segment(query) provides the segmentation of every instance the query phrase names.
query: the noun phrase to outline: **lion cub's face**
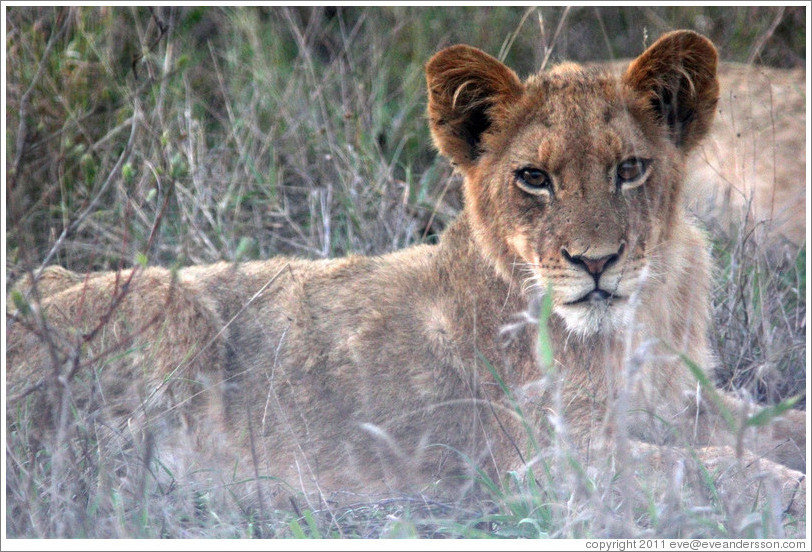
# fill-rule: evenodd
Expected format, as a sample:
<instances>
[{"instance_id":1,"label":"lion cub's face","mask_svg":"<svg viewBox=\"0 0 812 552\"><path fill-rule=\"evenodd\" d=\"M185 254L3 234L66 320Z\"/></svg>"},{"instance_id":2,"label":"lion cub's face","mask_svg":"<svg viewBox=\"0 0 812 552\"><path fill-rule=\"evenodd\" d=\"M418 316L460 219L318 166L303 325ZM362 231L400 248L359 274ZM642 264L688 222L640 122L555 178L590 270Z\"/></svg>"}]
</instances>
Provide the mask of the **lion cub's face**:
<instances>
[{"instance_id":1,"label":"lion cub's face","mask_svg":"<svg viewBox=\"0 0 812 552\"><path fill-rule=\"evenodd\" d=\"M644 287L667 277L669 228L678 209L684 155L708 131L718 95L715 50L709 41L692 32L679 32L666 35L633 62L620 80L569 63L521 82L511 70L481 51L465 46L454 46L437 54L428 64L429 110L433 135L440 151L452 160L465 176L466 207L477 241L502 275L544 290L552 286L554 312L564 319L570 331L585 334L616 330L629 322L637 294Z\"/></svg>"}]
</instances>

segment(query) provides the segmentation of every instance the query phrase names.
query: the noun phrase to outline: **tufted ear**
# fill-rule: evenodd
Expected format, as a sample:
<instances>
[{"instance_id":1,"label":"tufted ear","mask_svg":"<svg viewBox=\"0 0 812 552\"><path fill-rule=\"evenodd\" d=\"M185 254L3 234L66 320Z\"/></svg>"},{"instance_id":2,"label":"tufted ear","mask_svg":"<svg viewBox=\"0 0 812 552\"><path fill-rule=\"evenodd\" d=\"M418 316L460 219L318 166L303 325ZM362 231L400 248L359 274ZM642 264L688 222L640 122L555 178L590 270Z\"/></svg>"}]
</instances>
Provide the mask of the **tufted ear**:
<instances>
[{"instance_id":1,"label":"tufted ear","mask_svg":"<svg viewBox=\"0 0 812 552\"><path fill-rule=\"evenodd\" d=\"M697 144L707 133L712 123L719 94L719 85L716 74L718 59L716 49L708 39L694 32L682 30L669 33L659 39L640 56L631 63L622 80L646 99L661 123L667 126L673 143L687 151Z\"/></svg>"},{"instance_id":2,"label":"tufted ear","mask_svg":"<svg viewBox=\"0 0 812 552\"><path fill-rule=\"evenodd\" d=\"M464 170L474 164L481 153L482 138L485 133L498 127L506 115L508 105L522 94L524 87L515 73L496 59L478 49L463 45L457 45L445 49L434 55L426 65L426 73L428 93L428 111L432 135L439 151L457 166Z\"/></svg>"}]
</instances>

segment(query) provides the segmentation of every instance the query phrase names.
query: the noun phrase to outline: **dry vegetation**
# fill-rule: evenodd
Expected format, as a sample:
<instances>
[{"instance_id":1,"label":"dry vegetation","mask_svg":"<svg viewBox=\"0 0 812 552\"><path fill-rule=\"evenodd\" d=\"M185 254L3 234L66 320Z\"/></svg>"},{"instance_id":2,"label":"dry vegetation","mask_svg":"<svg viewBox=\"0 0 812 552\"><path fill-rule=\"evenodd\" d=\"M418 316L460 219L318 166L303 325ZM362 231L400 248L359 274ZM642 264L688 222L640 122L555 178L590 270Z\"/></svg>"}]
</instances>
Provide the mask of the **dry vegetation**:
<instances>
[{"instance_id":1,"label":"dry vegetation","mask_svg":"<svg viewBox=\"0 0 812 552\"><path fill-rule=\"evenodd\" d=\"M725 148L734 132L736 161L712 189L733 202L732 217L701 201L695 205L712 235L718 266L714 302L720 385L737 387L767 403L802 393L806 387L805 222L797 209L781 227L761 222L777 182L780 207L797 205L805 164L795 142L798 132L783 132L803 117L805 20L803 8L660 8L654 9L526 8L13 8L7 11L6 215L7 283L50 263L78 271L114 269L142 264L174 267L220 260L244 260L287 254L312 258L386 252L435 237L459 209L458 183L447 163L433 153L426 127L423 64L440 47L463 41L500 56L523 75L560 58L589 61L630 57L663 31L684 27L708 34L719 46L723 59L746 63L758 86L730 103L749 111L732 126L718 128L712 146ZM69 421L51 442L35 442L23 411L10 412L6 438L7 535L17 537L357 537L614 536L618 534L673 536L755 536L797 534L796 522L745 504L732 511L707 482L710 498L678 494L679 480L651 482L676 487L671 502L631 511L630 499L614 481L578 469L562 459L529 478L483 483L492 490L486 501L464 507L401 498L334 511L235 511L201 493L191 497L157 482L148 452L101 456L91 424L84 423L80 406L56 418ZM723 87L741 86L743 68L722 73ZM755 220L744 223L739 214L753 199ZM795 70L754 70L761 62ZM706 172L710 165L704 157L695 168Z\"/></svg>"}]
</instances>

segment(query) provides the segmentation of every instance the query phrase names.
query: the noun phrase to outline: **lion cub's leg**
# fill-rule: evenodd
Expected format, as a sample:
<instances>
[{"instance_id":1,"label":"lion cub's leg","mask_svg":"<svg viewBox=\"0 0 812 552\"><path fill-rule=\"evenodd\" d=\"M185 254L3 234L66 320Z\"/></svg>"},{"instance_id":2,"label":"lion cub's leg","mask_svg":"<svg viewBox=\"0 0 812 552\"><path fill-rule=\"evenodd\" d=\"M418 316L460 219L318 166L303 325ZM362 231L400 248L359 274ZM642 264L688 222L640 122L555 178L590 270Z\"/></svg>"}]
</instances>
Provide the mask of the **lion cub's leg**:
<instances>
[{"instance_id":1,"label":"lion cub's leg","mask_svg":"<svg viewBox=\"0 0 812 552\"><path fill-rule=\"evenodd\" d=\"M806 412L791 409L781 413L774 418L762 424L745 427L742 437L742 446L756 455L784 465L794 470L805 472L806 468ZM747 419L765 413L764 407L760 407L739 399L728 394L722 394L722 407L728 410L740 424L744 424ZM713 408L715 417L719 417L719 408ZM717 425L722 422L717 421Z\"/></svg>"},{"instance_id":2,"label":"lion cub's leg","mask_svg":"<svg viewBox=\"0 0 812 552\"><path fill-rule=\"evenodd\" d=\"M806 469L806 430L807 416L805 411L791 410L782 414L780 418L771 423L772 433L772 440L774 444L769 451L763 451L771 458L787 466L805 473Z\"/></svg>"},{"instance_id":3,"label":"lion cub's leg","mask_svg":"<svg viewBox=\"0 0 812 552\"><path fill-rule=\"evenodd\" d=\"M779 528L787 514L801 523L800 531L804 531L803 523L806 510L806 480L804 474L745 450L739 454L732 446L712 446L696 448L667 447L635 442L632 449L643 461L643 466L660 475L660 483L664 486L679 486L685 480L691 481L690 487L702 491L708 501L717 502L732 519L744 518L754 511L767 512L773 523ZM683 489L676 489L677 494Z\"/></svg>"}]
</instances>

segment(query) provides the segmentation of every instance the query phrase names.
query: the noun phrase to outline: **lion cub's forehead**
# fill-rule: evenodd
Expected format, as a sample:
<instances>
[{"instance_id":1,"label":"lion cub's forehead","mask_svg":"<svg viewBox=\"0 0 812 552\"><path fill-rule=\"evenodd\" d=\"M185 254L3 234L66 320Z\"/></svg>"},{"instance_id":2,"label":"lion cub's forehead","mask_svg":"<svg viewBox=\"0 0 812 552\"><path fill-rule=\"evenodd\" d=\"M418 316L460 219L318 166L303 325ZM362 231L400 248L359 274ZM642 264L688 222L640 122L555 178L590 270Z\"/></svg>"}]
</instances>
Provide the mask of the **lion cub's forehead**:
<instances>
[{"instance_id":1,"label":"lion cub's forehead","mask_svg":"<svg viewBox=\"0 0 812 552\"><path fill-rule=\"evenodd\" d=\"M514 154L529 162L535 160L544 161L546 169L555 170L565 163L573 161L572 151L587 151L593 160L617 161L621 157L644 149L644 140L640 128L629 115L629 99L618 79L606 73L567 62L547 72L538 74L527 80L525 103L520 109L524 109L525 123L516 135Z\"/></svg>"},{"instance_id":2,"label":"lion cub's forehead","mask_svg":"<svg viewBox=\"0 0 812 552\"><path fill-rule=\"evenodd\" d=\"M563 63L546 72L537 73L526 81L526 96L534 111L538 111L546 116L548 125L559 122L576 123L580 121L593 125L596 118L605 124L617 114L626 110L621 84L617 78L601 70L594 68L587 68L574 63Z\"/></svg>"}]
</instances>

